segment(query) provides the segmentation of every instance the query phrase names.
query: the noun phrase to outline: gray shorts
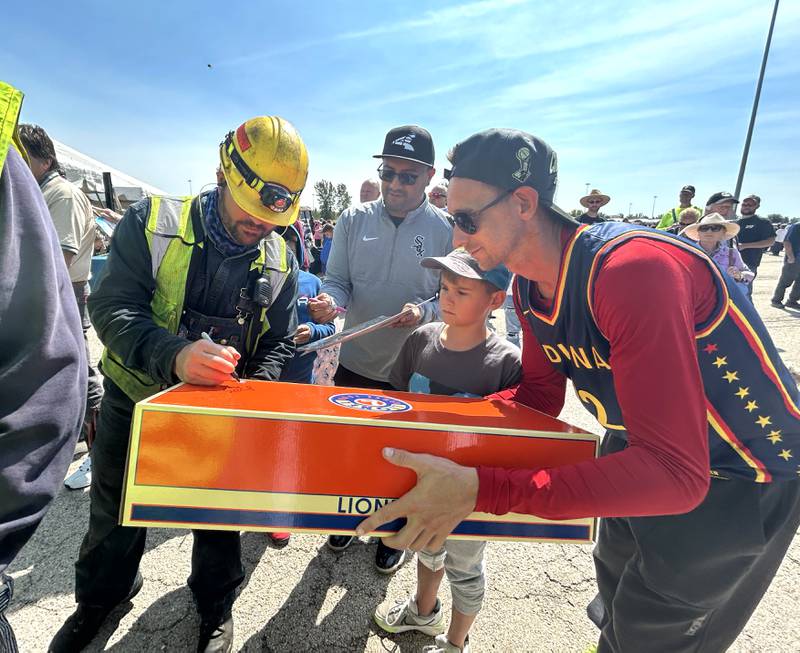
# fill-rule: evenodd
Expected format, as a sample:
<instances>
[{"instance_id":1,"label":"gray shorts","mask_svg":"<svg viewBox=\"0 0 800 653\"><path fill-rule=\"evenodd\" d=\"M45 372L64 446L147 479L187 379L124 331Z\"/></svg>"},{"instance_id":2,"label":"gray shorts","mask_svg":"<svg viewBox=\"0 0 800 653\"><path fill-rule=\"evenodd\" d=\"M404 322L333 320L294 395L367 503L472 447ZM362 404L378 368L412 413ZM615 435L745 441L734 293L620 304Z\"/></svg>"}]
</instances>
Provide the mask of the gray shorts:
<instances>
[{"instance_id":1,"label":"gray shorts","mask_svg":"<svg viewBox=\"0 0 800 653\"><path fill-rule=\"evenodd\" d=\"M422 551L418 553L418 559L424 566L434 572L444 568L451 587L452 603L454 609L465 615L475 615L480 611L485 591L486 579L484 556L485 541L447 539L442 549L434 553Z\"/></svg>"}]
</instances>

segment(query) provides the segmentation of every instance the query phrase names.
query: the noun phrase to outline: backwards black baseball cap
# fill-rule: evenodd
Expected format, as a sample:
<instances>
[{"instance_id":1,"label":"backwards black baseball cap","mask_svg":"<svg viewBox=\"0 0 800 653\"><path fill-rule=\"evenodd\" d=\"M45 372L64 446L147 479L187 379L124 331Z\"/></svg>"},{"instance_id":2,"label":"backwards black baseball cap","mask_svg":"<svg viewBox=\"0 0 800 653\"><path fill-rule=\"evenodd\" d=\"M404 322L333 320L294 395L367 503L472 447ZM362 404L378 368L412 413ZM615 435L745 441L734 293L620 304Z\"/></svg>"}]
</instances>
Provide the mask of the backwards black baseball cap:
<instances>
[{"instance_id":1,"label":"backwards black baseball cap","mask_svg":"<svg viewBox=\"0 0 800 653\"><path fill-rule=\"evenodd\" d=\"M686 185L682 187L681 192L686 192L691 193L692 196L694 196L696 191L695 192L695 187L692 185Z\"/></svg>"},{"instance_id":2,"label":"backwards black baseball cap","mask_svg":"<svg viewBox=\"0 0 800 653\"><path fill-rule=\"evenodd\" d=\"M705 206L709 206L720 202L729 201L733 203L738 204L739 200L734 197L731 193L722 191L724 192L718 192L709 197L709 198Z\"/></svg>"},{"instance_id":3,"label":"backwards black baseball cap","mask_svg":"<svg viewBox=\"0 0 800 653\"><path fill-rule=\"evenodd\" d=\"M430 133L423 128L415 125L407 125L391 129L386 135L382 153L373 155L373 158L394 157L421 163L430 167L434 167L435 155L433 141Z\"/></svg>"},{"instance_id":4,"label":"backwards black baseball cap","mask_svg":"<svg viewBox=\"0 0 800 653\"><path fill-rule=\"evenodd\" d=\"M509 191L525 186L530 187L537 191L540 205L547 209L555 218L576 225L580 224L553 203L557 184L557 155L543 140L520 130L494 128L477 133L456 145L448 155L453 167L444 175L449 179L460 177L479 181Z\"/></svg>"}]
</instances>

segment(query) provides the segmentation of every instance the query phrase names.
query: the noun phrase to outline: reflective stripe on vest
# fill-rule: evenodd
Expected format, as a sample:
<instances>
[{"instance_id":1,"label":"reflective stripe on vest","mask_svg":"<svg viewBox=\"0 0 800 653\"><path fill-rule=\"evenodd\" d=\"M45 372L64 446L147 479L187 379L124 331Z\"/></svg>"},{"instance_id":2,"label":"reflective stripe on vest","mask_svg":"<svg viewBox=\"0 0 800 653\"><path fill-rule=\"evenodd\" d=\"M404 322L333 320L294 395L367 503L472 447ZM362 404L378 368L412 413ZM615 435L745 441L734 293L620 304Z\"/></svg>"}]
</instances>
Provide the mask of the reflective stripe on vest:
<instances>
[{"instance_id":1,"label":"reflective stripe on vest","mask_svg":"<svg viewBox=\"0 0 800 653\"><path fill-rule=\"evenodd\" d=\"M23 93L11 86L3 82L0 82L0 172L2 171L9 148L14 141L14 136L23 98Z\"/></svg>"},{"instance_id":2,"label":"reflective stripe on vest","mask_svg":"<svg viewBox=\"0 0 800 653\"><path fill-rule=\"evenodd\" d=\"M145 224L145 232L152 259L151 268L156 285L151 304L153 322L173 334L177 334L183 309L189 268L194 247L203 247L203 241L196 242L191 215L192 198L180 198L153 196L150 200L150 208ZM134 401L139 401L163 389L143 370L131 370L113 353L105 349L101 363L104 374L116 384ZM278 296L288 276L288 271L285 240L273 232L262 241L258 257L251 263L250 270L263 269L265 260L274 297ZM260 314L261 331L256 337L250 353L256 350L259 340L269 328L265 307ZM247 342L253 341L249 329Z\"/></svg>"}]
</instances>

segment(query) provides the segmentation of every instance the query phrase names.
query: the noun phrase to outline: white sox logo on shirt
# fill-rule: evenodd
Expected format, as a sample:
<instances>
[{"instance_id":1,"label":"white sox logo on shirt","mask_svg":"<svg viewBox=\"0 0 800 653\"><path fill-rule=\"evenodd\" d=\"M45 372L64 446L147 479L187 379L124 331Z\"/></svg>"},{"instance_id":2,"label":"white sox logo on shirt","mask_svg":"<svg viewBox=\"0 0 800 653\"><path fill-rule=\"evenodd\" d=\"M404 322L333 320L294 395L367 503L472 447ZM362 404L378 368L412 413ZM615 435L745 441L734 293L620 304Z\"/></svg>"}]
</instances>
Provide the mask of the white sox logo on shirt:
<instances>
[{"instance_id":1,"label":"white sox logo on shirt","mask_svg":"<svg viewBox=\"0 0 800 653\"><path fill-rule=\"evenodd\" d=\"M398 138L391 142L394 145L402 146L406 150L413 152L415 151L411 141L416 137L416 134L410 134Z\"/></svg>"},{"instance_id":2,"label":"white sox logo on shirt","mask_svg":"<svg viewBox=\"0 0 800 653\"><path fill-rule=\"evenodd\" d=\"M423 258L425 253L424 246L424 236L420 235L416 235L414 239L414 243L412 246L416 253L418 257Z\"/></svg>"}]
</instances>

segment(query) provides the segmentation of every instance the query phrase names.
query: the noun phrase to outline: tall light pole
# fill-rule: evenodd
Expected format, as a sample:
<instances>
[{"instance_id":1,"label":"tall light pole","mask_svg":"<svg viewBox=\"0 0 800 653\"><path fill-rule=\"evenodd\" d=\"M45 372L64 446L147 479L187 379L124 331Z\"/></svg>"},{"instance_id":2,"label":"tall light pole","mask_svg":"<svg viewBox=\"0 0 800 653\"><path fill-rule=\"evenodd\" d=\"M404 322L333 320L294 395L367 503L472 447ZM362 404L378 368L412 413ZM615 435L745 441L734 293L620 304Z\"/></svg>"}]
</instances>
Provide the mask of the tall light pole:
<instances>
[{"instance_id":1,"label":"tall light pole","mask_svg":"<svg viewBox=\"0 0 800 653\"><path fill-rule=\"evenodd\" d=\"M653 205L651 213L651 219L654 219L655 204L656 204L657 195L654 195L653 198Z\"/></svg>"},{"instance_id":2,"label":"tall light pole","mask_svg":"<svg viewBox=\"0 0 800 653\"><path fill-rule=\"evenodd\" d=\"M190 179L188 179L189 189L189 195L191 196L193 195L192 188L192 180Z\"/></svg>"},{"instance_id":3,"label":"tall light pole","mask_svg":"<svg viewBox=\"0 0 800 653\"><path fill-rule=\"evenodd\" d=\"M633 202L629 203L628 214L629 217L631 214L632 203Z\"/></svg>"},{"instance_id":4,"label":"tall light pole","mask_svg":"<svg viewBox=\"0 0 800 653\"><path fill-rule=\"evenodd\" d=\"M585 184L585 195L588 195L589 193L589 188L590 184L591 183L587 182Z\"/></svg>"},{"instance_id":5,"label":"tall light pole","mask_svg":"<svg viewBox=\"0 0 800 653\"><path fill-rule=\"evenodd\" d=\"M740 193L749 152L753 129L758 107L763 80L770 46L777 12L779 0L775 0L772 16L765 47L759 76L750 119L739 171L735 190L734 197L738 198Z\"/></svg>"}]
</instances>

